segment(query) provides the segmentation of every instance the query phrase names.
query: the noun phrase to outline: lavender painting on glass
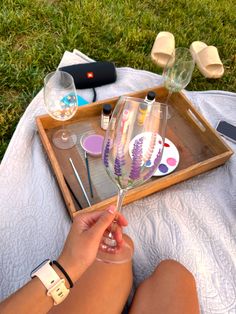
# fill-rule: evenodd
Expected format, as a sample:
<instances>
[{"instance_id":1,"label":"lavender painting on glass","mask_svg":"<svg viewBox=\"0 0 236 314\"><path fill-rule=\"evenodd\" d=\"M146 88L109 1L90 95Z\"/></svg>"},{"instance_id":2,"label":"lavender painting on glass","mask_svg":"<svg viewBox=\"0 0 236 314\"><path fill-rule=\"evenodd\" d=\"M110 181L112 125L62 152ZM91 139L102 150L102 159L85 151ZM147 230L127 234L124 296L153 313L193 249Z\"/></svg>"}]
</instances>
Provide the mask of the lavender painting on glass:
<instances>
[{"instance_id":1,"label":"lavender painting on glass","mask_svg":"<svg viewBox=\"0 0 236 314\"><path fill-rule=\"evenodd\" d=\"M121 210L123 200L127 191L147 181L156 171L161 160L164 144L168 112L167 105L157 102L151 104L145 103L144 99L121 96L118 101L115 108L104 139L102 159L108 174L112 180L118 187L117 211ZM118 263L126 262L132 258L133 251L125 240L123 246L117 249L115 240L113 236L116 226L115 220L109 232L105 232L97 258L97 259L105 262ZM127 240L127 235L123 239Z\"/></svg>"}]
</instances>

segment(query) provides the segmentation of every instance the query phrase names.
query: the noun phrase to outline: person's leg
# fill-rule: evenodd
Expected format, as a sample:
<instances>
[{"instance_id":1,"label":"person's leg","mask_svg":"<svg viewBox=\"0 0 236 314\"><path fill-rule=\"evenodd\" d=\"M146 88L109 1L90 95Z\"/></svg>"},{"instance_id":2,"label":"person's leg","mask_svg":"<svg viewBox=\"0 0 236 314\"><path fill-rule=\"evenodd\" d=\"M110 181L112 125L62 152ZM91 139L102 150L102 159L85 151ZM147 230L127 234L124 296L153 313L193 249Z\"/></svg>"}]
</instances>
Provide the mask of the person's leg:
<instances>
[{"instance_id":1,"label":"person's leg","mask_svg":"<svg viewBox=\"0 0 236 314\"><path fill-rule=\"evenodd\" d=\"M132 285L133 276L132 275L132 262L120 264L111 264L95 261L93 265L87 270L74 286L71 290L68 296L61 304L54 307L49 313L52 314L74 314L72 313L81 314L121 314L129 295Z\"/></svg>"},{"instance_id":2,"label":"person's leg","mask_svg":"<svg viewBox=\"0 0 236 314\"><path fill-rule=\"evenodd\" d=\"M199 307L195 281L193 276L186 268L176 261L171 260L167 260L160 263L151 276L141 283L136 292L132 302L129 314L191 314L195 314L199 313Z\"/></svg>"}]
</instances>

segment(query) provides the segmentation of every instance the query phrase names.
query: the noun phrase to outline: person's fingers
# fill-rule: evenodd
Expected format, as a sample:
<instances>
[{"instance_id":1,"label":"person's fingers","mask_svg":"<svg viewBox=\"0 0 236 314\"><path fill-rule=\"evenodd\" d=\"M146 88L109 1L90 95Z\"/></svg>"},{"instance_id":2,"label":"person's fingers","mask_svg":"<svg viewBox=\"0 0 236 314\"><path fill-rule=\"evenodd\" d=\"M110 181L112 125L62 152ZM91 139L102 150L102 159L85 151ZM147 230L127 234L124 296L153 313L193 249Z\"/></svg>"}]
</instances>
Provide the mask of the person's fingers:
<instances>
[{"instance_id":1,"label":"person's fingers","mask_svg":"<svg viewBox=\"0 0 236 314\"><path fill-rule=\"evenodd\" d=\"M108 212L109 213L113 215L109 215L106 217L114 216L108 221L112 221L112 219L116 219L115 220L119 226L124 227L122 226L127 226L128 223L126 219L121 213L117 212L116 213L116 208L114 205L110 205L106 210L107 211L94 211L80 214L75 217L74 221L74 225L73 227L77 229L80 233L84 231L86 231L96 224L101 218L104 214ZM118 242L121 241L122 235L121 229L117 229L117 236ZM105 222L105 229L103 227L102 229L104 232L107 227L109 230L109 227L110 223L107 224L107 226ZM101 227L102 222L101 221L97 228Z\"/></svg>"},{"instance_id":2,"label":"person's fingers","mask_svg":"<svg viewBox=\"0 0 236 314\"><path fill-rule=\"evenodd\" d=\"M88 229L96 223L99 218L103 215L104 211L98 210L97 211L93 211L85 213L79 214L76 216L74 220L78 228L79 226L80 231L83 231ZM115 212L115 208L114 205L112 205L107 208L107 211L111 211L113 213L114 210Z\"/></svg>"},{"instance_id":3,"label":"person's fingers","mask_svg":"<svg viewBox=\"0 0 236 314\"><path fill-rule=\"evenodd\" d=\"M90 212L79 214L75 217L75 220L78 225L82 227L90 226L94 224L99 218L103 213L103 211L94 211Z\"/></svg>"},{"instance_id":4,"label":"person's fingers","mask_svg":"<svg viewBox=\"0 0 236 314\"><path fill-rule=\"evenodd\" d=\"M122 241L123 232L122 231L122 227L117 224L116 223L116 227L113 233L114 237L118 243L121 243Z\"/></svg>"},{"instance_id":5,"label":"person's fingers","mask_svg":"<svg viewBox=\"0 0 236 314\"><path fill-rule=\"evenodd\" d=\"M128 225L128 221L126 219L121 213L117 212L116 216L116 220L120 226L126 226Z\"/></svg>"},{"instance_id":6,"label":"person's fingers","mask_svg":"<svg viewBox=\"0 0 236 314\"><path fill-rule=\"evenodd\" d=\"M97 237L101 238L106 229L107 229L114 219L115 217L114 209L116 208L110 207L111 208L104 212L103 213L103 214L93 226L89 231L94 234L96 234Z\"/></svg>"}]
</instances>

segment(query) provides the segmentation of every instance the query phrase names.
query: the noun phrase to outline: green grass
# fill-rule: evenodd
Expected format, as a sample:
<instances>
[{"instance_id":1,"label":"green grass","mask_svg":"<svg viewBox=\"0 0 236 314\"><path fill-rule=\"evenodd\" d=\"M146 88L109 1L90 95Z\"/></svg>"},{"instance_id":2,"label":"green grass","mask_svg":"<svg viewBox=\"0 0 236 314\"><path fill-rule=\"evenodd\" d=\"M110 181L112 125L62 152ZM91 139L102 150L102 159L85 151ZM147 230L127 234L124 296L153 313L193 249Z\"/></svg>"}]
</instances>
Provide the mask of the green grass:
<instances>
[{"instance_id":1,"label":"green grass","mask_svg":"<svg viewBox=\"0 0 236 314\"><path fill-rule=\"evenodd\" d=\"M235 0L197 0L193 1L135 0L83 0L79 1L63 0L2 0L0 15L0 145L0 158L1 160L17 124L27 106L34 96L42 87L44 75L56 68L65 50L78 49L96 60L109 60L115 62L116 66L128 66L139 69L144 69L161 74L161 69L157 69L150 59L150 53L153 43L158 32L164 30L172 32L175 36L177 46L189 47L192 41L201 40L208 44L217 46L225 68L225 74L221 79L211 80L204 78L196 68L192 80L187 89L192 90L219 90L236 91L235 64L236 59L235 22Z\"/></svg>"}]
</instances>

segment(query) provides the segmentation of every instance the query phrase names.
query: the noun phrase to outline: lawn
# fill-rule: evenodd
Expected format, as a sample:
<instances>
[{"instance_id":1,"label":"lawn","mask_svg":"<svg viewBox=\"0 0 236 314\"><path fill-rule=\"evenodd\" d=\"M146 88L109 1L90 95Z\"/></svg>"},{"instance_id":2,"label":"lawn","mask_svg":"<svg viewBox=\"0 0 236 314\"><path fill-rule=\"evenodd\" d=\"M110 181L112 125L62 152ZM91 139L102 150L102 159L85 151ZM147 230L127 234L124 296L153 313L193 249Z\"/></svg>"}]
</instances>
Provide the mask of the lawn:
<instances>
[{"instance_id":1,"label":"lawn","mask_svg":"<svg viewBox=\"0 0 236 314\"><path fill-rule=\"evenodd\" d=\"M82 0L78 1L62 0L2 0L0 12L0 115L0 160L1 160L18 122L27 106L37 92L41 89L44 76L56 68L65 50L78 49L96 60L106 60L113 61L117 67L130 67L147 70L161 74L161 69L156 68L150 59L150 53L153 43L158 32L164 30L172 32L175 36L177 46L189 47L192 41L201 40L208 44L217 46L225 69L225 74L221 79L211 80L204 78L196 68L187 90L217 90L236 91L235 65L236 61L236 51L235 0L197 0L193 1L133 0Z\"/></svg>"}]
</instances>

